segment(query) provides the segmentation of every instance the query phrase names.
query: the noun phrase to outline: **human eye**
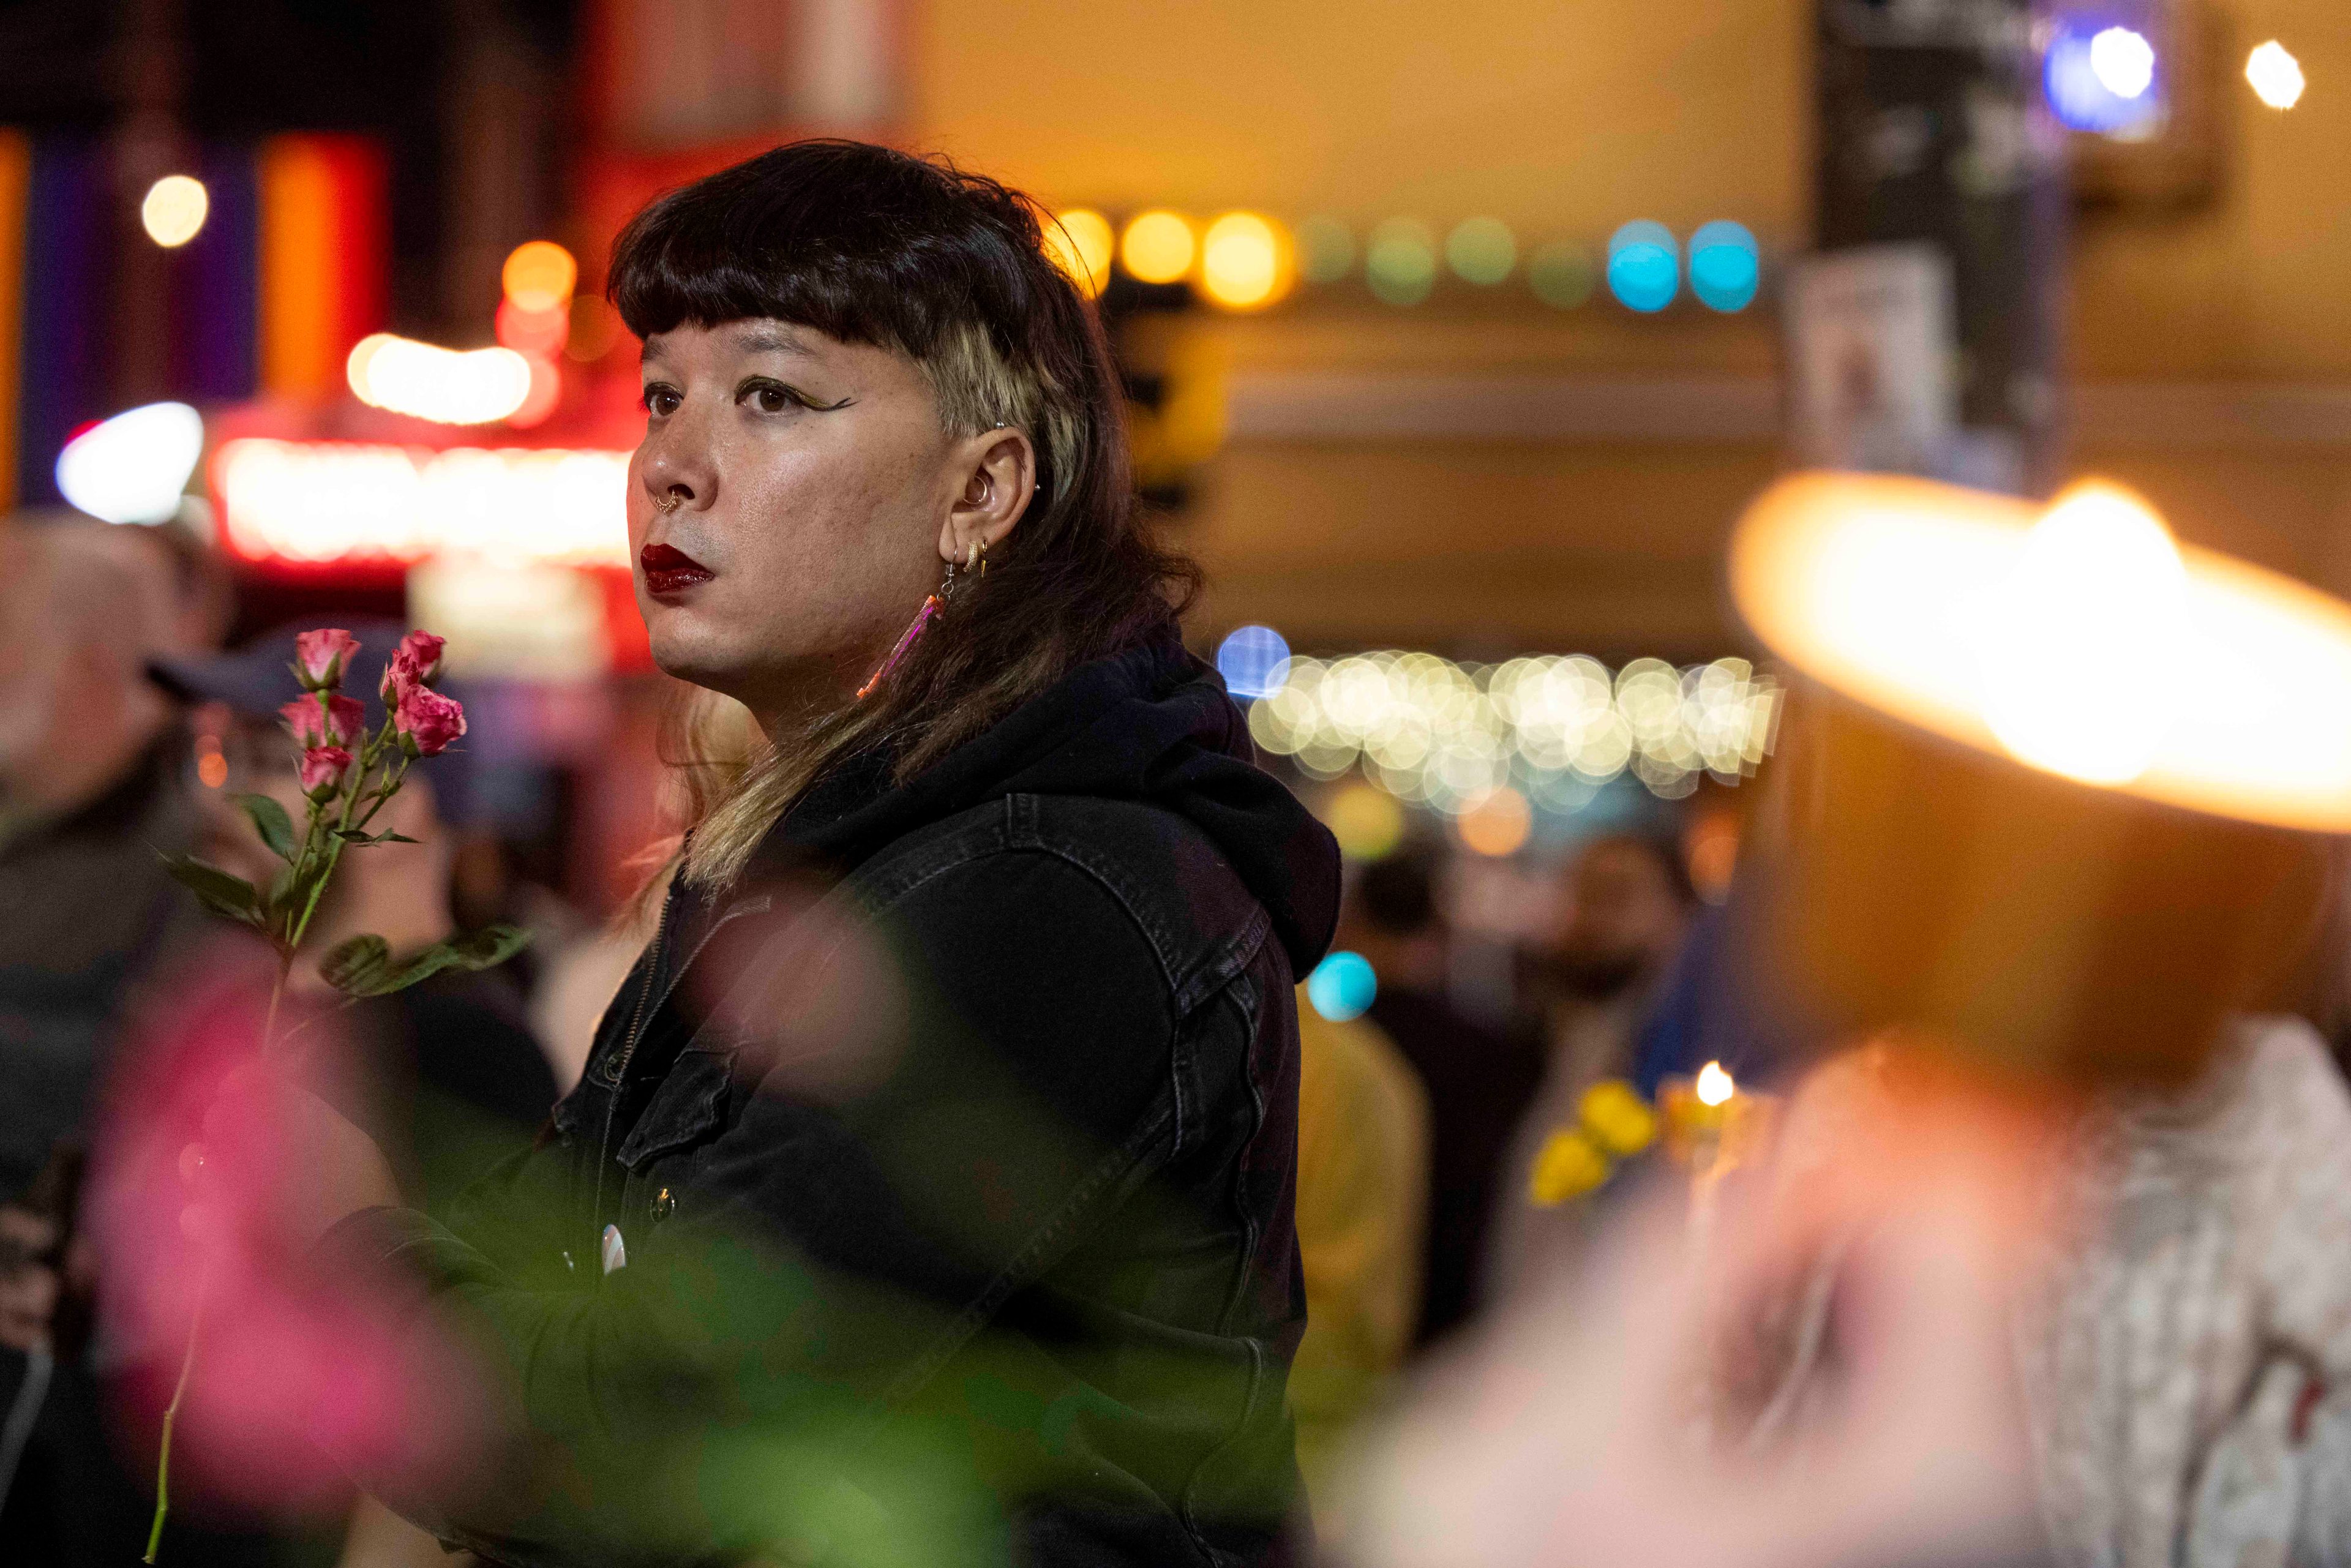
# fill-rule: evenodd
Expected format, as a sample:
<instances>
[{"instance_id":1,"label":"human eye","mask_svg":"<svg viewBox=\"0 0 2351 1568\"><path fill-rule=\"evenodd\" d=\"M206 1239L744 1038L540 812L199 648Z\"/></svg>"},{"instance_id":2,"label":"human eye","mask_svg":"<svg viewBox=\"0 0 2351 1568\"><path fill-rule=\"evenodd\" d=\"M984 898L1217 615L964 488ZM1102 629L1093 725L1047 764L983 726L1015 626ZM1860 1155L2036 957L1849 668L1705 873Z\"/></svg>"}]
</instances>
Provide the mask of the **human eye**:
<instances>
[{"instance_id":1,"label":"human eye","mask_svg":"<svg viewBox=\"0 0 2351 1568\"><path fill-rule=\"evenodd\" d=\"M644 384L641 390L639 404L650 416L657 418L665 417L674 413L682 402L683 395L679 389L666 382L653 382Z\"/></svg>"},{"instance_id":2,"label":"human eye","mask_svg":"<svg viewBox=\"0 0 2351 1568\"><path fill-rule=\"evenodd\" d=\"M737 399L763 413L778 414L796 410L816 409L820 405L804 392L786 383L768 378L753 378L744 382L738 389Z\"/></svg>"}]
</instances>

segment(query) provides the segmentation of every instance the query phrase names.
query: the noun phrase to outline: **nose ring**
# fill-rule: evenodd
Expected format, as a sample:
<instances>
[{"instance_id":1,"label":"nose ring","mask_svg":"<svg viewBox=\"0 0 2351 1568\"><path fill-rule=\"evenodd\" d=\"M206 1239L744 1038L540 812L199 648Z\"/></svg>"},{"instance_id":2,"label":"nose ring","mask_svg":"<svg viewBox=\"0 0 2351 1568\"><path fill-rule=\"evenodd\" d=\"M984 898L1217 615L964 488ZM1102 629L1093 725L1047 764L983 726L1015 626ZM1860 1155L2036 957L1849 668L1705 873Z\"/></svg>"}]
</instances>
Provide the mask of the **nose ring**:
<instances>
[{"instance_id":1,"label":"nose ring","mask_svg":"<svg viewBox=\"0 0 2351 1568\"><path fill-rule=\"evenodd\" d=\"M664 513L673 513L683 505L683 498L673 491L657 498L655 503L658 509Z\"/></svg>"}]
</instances>

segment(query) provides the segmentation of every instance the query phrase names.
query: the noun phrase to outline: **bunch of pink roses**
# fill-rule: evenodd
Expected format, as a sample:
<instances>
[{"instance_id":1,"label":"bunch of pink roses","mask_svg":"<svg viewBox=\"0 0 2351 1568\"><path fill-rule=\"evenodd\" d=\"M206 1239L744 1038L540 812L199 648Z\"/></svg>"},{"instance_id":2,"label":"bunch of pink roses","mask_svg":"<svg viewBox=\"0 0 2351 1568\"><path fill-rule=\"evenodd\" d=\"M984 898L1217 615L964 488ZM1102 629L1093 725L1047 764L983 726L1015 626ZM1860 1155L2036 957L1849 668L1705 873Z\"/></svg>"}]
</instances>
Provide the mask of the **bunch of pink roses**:
<instances>
[{"instance_id":1,"label":"bunch of pink roses","mask_svg":"<svg viewBox=\"0 0 2351 1568\"><path fill-rule=\"evenodd\" d=\"M298 833L284 803L265 793L234 797L265 844L285 864L265 887L188 855L170 858L170 871L211 912L254 930L270 942L277 960L261 1043L266 1055L283 1044L277 1022L289 975L342 855L350 849L412 841L394 831L370 832L371 822L398 790L412 762L440 754L467 731L462 705L431 686L439 670L445 639L422 631L409 632L398 645L378 688L387 716L371 732L363 705L341 690L346 671L361 645L344 629L306 632L298 636L293 671L304 692L279 711L296 747L305 820ZM505 961L528 943L528 932L500 924L398 956L381 936L362 933L339 944L319 960L319 976L351 1002L403 989L446 969L477 970ZM172 1434L195 1354L194 1322L175 1393L164 1415L155 1513L145 1561L155 1562L166 1513Z\"/></svg>"}]
</instances>

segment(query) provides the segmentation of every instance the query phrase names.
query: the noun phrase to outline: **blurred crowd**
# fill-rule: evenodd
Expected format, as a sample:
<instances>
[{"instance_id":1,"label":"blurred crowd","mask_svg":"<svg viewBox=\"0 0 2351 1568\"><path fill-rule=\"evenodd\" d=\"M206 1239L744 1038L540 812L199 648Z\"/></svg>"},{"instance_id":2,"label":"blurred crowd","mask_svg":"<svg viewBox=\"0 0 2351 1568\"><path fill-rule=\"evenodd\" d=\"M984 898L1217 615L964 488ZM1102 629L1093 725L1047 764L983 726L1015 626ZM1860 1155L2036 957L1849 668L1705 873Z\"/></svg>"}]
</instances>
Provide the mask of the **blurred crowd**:
<instances>
[{"instance_id":1,"label":"blurred crowd","mask_svg":"<svg viewBox=\"0 0 2351 1568\"><path fill-rule=\"evenodd\" d=\"M1865 1049L1820 1060L1779 1030L1729 956L1737 812L1714 794L1568 843L1552 869L1547 905L1499 971L1458 919L1463 862L1436 831L1350 869L1338 947L1367 960L1377 985L1366 1007L1330 1009L1302 988L1298 1220L1310 1314L1290 1389L1317 1534L1365 1563L1566 1562L1556 1515L1506 1490L1541 1455L1570 1455L1644 1397L1642 1335L1690 1306L1672 1268L1687 1222L1643 1216L1639 1181L1545 1182L1547 1152L1613 1084L1656 1103L1712 1064L1781 1095L1784 1155L1751 1228L1813 1226L1768 1282L1773 1328L1736 1360L1708 1416L1762 1448L1880 1354L1924 1383L1843 1430L1851 1473L1823 1461L1809 1482L1856 1500L1893 1455L1935 1452L1949 1471L1938 1504L1989 1521L1961 1558L2130 1563L2351 1562L2351 1107L2338 1063L2311 1023L2283 1015L2238 1024L2204 1080L2183 1092L2039 1108L1970 1145L2032 1188L1980 1232L2029 1286L1980 1307L1916 1248L1932 1225L1831 1242L1805 1192L1805 1147L1855 1161L1854 1125L1876 1126L1879 1166L1842 1175L1935 1206L1945 1175L1906 1134L1902 1071ZM279 724L295 624L223 647L236 616L232 581L193 531L30 516L0 531L0 1536L39 1562L128 1561L145 1531L152 1433L121 1393L167 1383L177 1346L137 1343L111 1321L79 1201L108 1096L123 1092L153 1017L239 961L165 871L162 854L187 850L257 878L269 873L235 796L299 793ZM435 980L353 1009L332 1033L342 1106L385 1147L413 1202L431 1211L533 1134L578 1074L595 1020L644 934L632 906L592 908L519 873L520 857L471 810L464 750L395 799L398 843L358 858L321 915L323 936L373 930L402 950L502 917L538 936L521 964ZM212 1505L190 1498L178 1563L439 1561L437 1548L374 1509L282 1518ZM2030 1441L1970 1470L1897 1406L1912 1396L1988 1432L2010 1420ZM1870 1266L1959 1315L1868 1320L1848 1297ZM2322 1028L2338 1019L2339 933L2331 926L2295 1003ZM1611 1448L1592 1472L1622 1478L1621 1512L1674 1462ZM1880 1519L1855 1504L1885 1547L1949 1525L1944 1513ZM1721 1541L1691 1537L1652 1561L1740 1561ZM380 666L402 629L340 619ZM1740 1518L1737 1477L1680 1477ZM1759 1511L1754 1540L1803 1531ZM2063 1200L2064 1221L2014 1219ZM1827 1531L1807 1551L1854 1545Z\"/></svg>"}]
</instances>

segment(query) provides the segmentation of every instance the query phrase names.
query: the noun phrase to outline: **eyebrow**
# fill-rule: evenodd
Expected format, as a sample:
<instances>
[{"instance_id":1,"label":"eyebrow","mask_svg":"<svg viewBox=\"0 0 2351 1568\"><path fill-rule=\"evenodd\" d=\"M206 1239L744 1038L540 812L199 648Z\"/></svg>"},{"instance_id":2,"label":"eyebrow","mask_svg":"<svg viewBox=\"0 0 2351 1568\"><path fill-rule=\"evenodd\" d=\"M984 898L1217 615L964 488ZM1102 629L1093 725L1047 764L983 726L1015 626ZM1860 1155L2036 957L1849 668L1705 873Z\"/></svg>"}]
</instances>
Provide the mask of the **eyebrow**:
<instances>
[{"instance_id":1,"label":"eyebrow","mask_svg":"<svg viewBox=\"0 0 2351 1568\"><path fill-rule=\"evenodd\" d=\"M788 327L766 323L758 323L737 328L734 333L735 345L739 350L750 352L786 352L808 355L811 351L806 340Z\"/></svg>"}]
</instances>

